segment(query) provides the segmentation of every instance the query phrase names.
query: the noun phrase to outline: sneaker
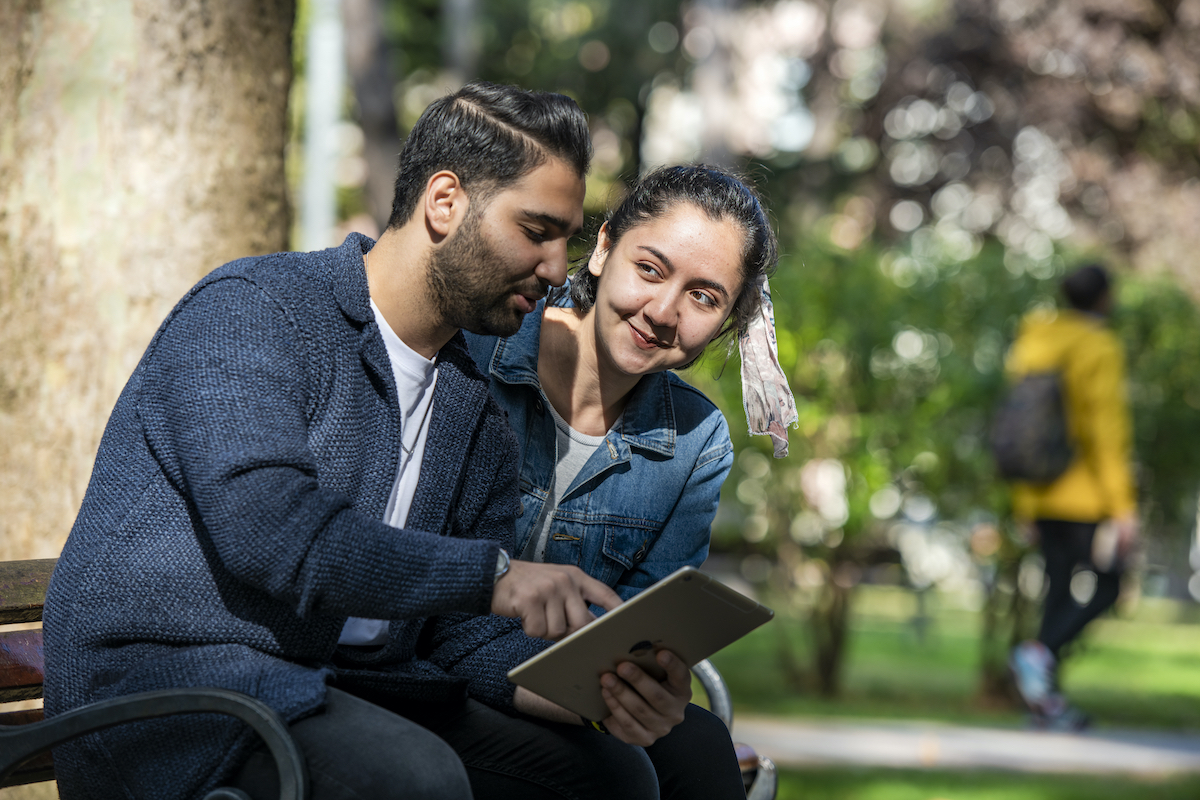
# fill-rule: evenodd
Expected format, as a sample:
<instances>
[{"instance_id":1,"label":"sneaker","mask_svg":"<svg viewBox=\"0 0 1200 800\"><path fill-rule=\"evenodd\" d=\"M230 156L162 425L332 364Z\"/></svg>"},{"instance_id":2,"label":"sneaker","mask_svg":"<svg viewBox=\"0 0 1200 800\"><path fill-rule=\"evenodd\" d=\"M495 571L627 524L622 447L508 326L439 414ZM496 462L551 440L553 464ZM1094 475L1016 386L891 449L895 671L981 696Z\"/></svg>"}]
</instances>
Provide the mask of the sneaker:
<instances>
[{"instance_id":1,"label":"sneaker","mask_svg":"<svg viewBox=\"0 0 1200 800\"><path fill-rule=\"evenodd\" d=\"M1028 640L1018 645L1010 655L1010 665L1018 690L1029 707L1037 715L1053 716L1056 710L1054 701L1055 697L1061 698L1054 690L1054 680L1056 665L1055 658L1044 644L1034 640Z\"/></svg>"},{"instance_id":2,"label":"sneaker","mask_svg":"<svg viewBox=\"0 0 1200 800\"><path fill-rule=\"evenodd\" d=\"M1040 730L1059 732L1080 732L1088 728L1091 723L1090 717L1084 712L1073 706L1069 705L1061 695L1054 693L1051 699L1047 704L1047 711L1043 713L1035 712L1033 716L1033 726Z\"/></svg>"}]
</instances>

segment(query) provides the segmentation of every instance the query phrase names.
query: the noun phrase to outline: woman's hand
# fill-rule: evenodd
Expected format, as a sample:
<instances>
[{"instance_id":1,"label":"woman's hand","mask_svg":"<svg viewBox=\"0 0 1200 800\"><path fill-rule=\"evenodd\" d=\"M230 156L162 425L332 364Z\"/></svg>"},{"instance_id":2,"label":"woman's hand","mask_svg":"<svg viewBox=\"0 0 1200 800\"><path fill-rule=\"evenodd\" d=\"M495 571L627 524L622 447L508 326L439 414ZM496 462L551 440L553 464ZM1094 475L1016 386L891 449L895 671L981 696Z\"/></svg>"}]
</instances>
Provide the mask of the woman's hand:
<instances>
[{"instance_id":1,"label":"woman's hand","mask_svg":"<svg viewBox=\"0 0 1200 800\"><path fill-rule=\"evenodd\" d=\"M602 721L609 732L626 743L644 747L654 743L684 719L684 711L691 698L691 674L686 664L671 652L663 650L656 655L656 661L666 672L666 679L660 682L633 663L625 662L619 665L615 673L606 673L601 676L602 695L612 714Z\"/></svg>"}]
</instances>

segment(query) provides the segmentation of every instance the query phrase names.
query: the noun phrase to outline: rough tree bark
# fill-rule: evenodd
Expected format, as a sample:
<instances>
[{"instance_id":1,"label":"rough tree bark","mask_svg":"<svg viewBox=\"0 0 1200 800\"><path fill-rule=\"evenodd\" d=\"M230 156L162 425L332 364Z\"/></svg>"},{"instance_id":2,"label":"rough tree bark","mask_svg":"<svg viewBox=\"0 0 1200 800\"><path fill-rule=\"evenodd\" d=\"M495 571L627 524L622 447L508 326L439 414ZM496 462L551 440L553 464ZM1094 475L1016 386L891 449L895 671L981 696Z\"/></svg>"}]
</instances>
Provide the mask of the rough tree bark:
<instances>
[{"instance_id":1,"label":"rough tree bark","mask_svg":"<svg viewBox=\"0 0 1200 800\"><path fill-rule=\"evenodd\" d=\"M0 559L57 556L79 506L105 422L119 392L161 319L183 292L203 274L231 258L286 248L289 219L284 168L294 0L76 0L5 0L0 11L0 189Z\"/></svg>"}]
</instances>

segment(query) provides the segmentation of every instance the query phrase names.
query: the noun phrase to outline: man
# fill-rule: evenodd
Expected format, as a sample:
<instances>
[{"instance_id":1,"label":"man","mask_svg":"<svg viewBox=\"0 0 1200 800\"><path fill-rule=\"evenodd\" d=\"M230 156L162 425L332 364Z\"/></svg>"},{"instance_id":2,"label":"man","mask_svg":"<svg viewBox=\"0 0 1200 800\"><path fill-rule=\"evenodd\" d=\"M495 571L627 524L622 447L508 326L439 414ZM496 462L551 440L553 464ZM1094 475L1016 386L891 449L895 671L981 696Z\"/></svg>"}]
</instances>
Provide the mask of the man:
<instances>
[{"instance_id":1,"label":"man","mask_svg":"<svg viewBox=\"0 0 1200 800\"><path fill-rule=\"evenodd\" d=\"M1118 596L1122 562L1137 539L1139 527L1131 465L1130 418L1125 399L1123 351L1117 339L1105 324L1113 302L1106 270L1095 264L1079 268L1063 281L1062 292L1070 307L1051 314L1036 311L1024 320L1006 366L1013 379L1032 373L1056 372L1061 376L1067 425L1074 454L1062 475L1047 484L1016 483L1013 492L1014 514L1031 525L1043 553L1048 588L1038 638L1021 643L1012 653L1011 664L1019 690L1042 726L1073 730L1087 725L1086 717L1067 703L1057 686L1057 671L1062 649L1077 637L1086 624L1113 605ZM1078 570L1089 570L1097 576L1092 596L1080 604L1072 597L1071 582ZM1097 529L1107 520L1115 536L1097 538Z\"/></svg>"},{"instance_id":2,"label":"man","mask_svg":"<svg viewBox=\"0 0 1200 800\"><path fill-rule=\"evenodd\" d=\"M536 648L527 635L556 639L590 621L589 603L612 609L620 598L575 568L508 561L516 505L513 438L457 332L461 328L503 335L513 333L547 288L565 280L567 239L579 229L591 143L583 113L566 97L475 83L430 105L403 149L392 222L377 244L354 234L336 249L241 259L212 272L186 295L162 324L118 401L102 441L88 490L48 591L45 612L47 713L51 715L92 701L157 688L216 685L257 696L285 717L307 760L315 798L471 797L466 770L442 739L404 715L449 718L471 698L511 711L514 691L503 672ZM196 797L229 780L257 797L268 797L275 772L243 725L210 715L131 724L56 749L60 793L63 798ZM672 713L633 700L634 686L653 701L665 689L639 670L609 704L657 731ZM640 766L635 753L620 751L608 767ZM671 663L676 684L687 669Z\"/></svg>"}]
</instances>

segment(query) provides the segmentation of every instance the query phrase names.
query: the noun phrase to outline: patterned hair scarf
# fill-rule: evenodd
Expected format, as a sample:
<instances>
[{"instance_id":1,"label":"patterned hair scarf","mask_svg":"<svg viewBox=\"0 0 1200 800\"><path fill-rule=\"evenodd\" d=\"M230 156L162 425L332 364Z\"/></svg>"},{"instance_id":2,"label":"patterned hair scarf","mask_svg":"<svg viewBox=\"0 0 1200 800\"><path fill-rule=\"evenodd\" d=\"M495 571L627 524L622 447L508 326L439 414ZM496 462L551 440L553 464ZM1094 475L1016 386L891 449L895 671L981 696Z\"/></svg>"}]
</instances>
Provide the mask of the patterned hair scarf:
<instances>
[{"instance_id":1,"label":"patterned hair scarf","mask_svg":"<svg viewBox=\"0 0 1200 800\"><path fill-rule=\"evenodd\" d=\"M779 363L772 302L766 274L758 277L760 304L738 341L741 359L741 372L743 403L751 435L769 435L773 441L775 459L788 456L788 438L787 427L798 422L797 408L786 377Z\"/></svg>"}]
</instances>

